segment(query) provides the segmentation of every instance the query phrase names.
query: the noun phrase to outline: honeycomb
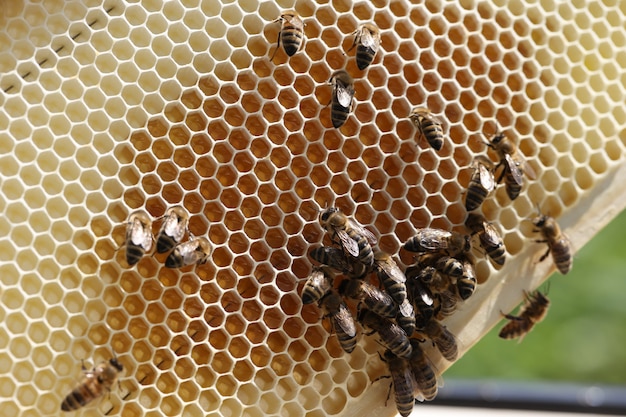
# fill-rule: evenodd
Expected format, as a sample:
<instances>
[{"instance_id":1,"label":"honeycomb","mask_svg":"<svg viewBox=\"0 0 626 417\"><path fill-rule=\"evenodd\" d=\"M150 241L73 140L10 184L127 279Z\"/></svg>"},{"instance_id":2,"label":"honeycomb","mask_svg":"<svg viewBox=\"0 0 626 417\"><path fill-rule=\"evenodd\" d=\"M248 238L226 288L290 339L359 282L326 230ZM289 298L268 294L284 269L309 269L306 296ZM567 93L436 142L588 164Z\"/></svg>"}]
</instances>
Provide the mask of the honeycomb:
<instances>
[{"instance_id":1,"label":"honeycomb","mask_svg":"<svg viewBox=\"0 0 626 417\"><path fill-rule=\"evenodd\" d=\"M324 240L317 218L320 208L333 204L379 235L379 248L394 255L419 226L461 230L465 215L463 197L474 155L488 153L483 142L500 128L515 141L538 175L512 203L501 186L483 205L483 213L502 231L508 252L507 264L499 270L483 259L476 266L480 284L476 293L445 323L457 336L462 354L522 299L522 290L536 288L554 268L549 261L536 263L545 246L537 244L528 219L540 209L557 218L577 250L625 207L626 81L626 5L616 0L580 2L534 1L291 1L147 0L139 1L17 0L0 2L0 406L5 416L58 415L61 401L79 379L82 358L88 366L116 355L125 369L111 396L75 414L139 416L395 415L392 400L386 406L387 382L369 382L387 373L374 338L361 335L355 352L345 355L315 306L303 306L299 294L312 266L307 251ZM179 270L165 268L160 256L146 256L131 269L123 262L124 224L130 212L141 208L157 219L172 205L183 205L190 214L190 234L208 237L214 250L209 263ZM330 73L344 67L355 79L355 106L344 126L334 130L330 120ZM270 60L281 24L274 22L283 9L295 9L305 21L305 46L289 59L282 49ZM369 69L360 72L350 51L355 28L372 21L381 29L382 46ZM415 106L425 106L445 122L446 142L439 153L420 140L407 116ZM432 356L440 373L451 364ZM406 265L411 257L401 252L398 259Z\"/></svg>"}]
</instances>

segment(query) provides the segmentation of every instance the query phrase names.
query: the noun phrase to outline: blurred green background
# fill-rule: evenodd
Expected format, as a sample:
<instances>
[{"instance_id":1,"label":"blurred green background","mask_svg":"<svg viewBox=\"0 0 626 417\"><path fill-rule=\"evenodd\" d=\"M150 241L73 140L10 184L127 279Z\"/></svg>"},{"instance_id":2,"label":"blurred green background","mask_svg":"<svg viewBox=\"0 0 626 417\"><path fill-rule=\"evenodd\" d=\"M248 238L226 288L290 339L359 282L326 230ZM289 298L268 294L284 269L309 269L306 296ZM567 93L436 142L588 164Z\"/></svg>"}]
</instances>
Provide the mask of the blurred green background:
<instances>
[{"instance_id":1,"label":"blurred green background","mask_svg":"<svg viewBox=\"0 0 626 417\"><path fill-rule=\"evenodd\" d=\"M549 296L551 305L546 318L533 329L521 342L500 339L497 334L505 321L500 323L445 373L445 378L456 379L501 379L517 381L560 381L600 384L626 384L626 210L616 218L575 255L572 272L565 276L555 273L549 280ZM541 288L545 290L545 283Z\"/></svg>"}]
</instances>

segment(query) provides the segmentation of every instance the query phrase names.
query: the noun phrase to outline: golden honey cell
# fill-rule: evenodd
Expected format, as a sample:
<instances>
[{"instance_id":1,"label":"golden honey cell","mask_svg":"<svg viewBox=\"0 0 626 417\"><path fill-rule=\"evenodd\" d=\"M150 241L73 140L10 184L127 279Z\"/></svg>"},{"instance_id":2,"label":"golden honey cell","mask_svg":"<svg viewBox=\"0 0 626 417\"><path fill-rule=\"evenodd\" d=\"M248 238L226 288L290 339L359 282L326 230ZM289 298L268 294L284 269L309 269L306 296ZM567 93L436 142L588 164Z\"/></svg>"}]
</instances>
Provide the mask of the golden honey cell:
<instances>
[{"instance_id":1,"label":"golden honey cell","mask_svg":"<svg viewBox=\"0 0 626 417\"><path fill-rule=\"evenodd\" d=\"M506 265L499 269L483 258L476 263L477 291L445 324L460 340L461 355L522 298L522 289L535 289L550 273L550 263L535 264L541 252L525 219L535 216L537 207L555 217L577 250L608 220L626 205L626 198L612 178L625 175L626 99L624 8L601 0L583 5L519 2L349 2L241 1L236 3L151 0L138 4L52 0L46 4L17 1L0 4L0 260L0 408L8 415L53 414L81 374L81 359L91 364L117 356L126 369L112 396L94 407L120 415L350 415L358 404L371 415L395 415L395 404L379 401L389 385L369 382L386 372L374 337L361 335L353 354L344 353L316 306L302 306L299 293L310 270L309 249L329 242L317 220L321 209L335 205L378 235L380 249L396 254L404 266L413 259L398 248L420 228L429 226L462 231L465 218L464 195L475 154L496 158L484 143L500 130L512 139L536 172L538 179L527 181L519 198L511 202L501 184L482 205L483 215L501 231L508 252ZM164 268L165 256L147 254L131 269L123 262L124 226L130 212L141 208L157 220L173 205L182 205L190 214L189 235L208 237L213 251L207 264L175 270ZM334 129L330 119L331 73L344 67L354 79L355 102L343 127ZM305 21L303 47L290 57L280 50L270 62L281 24L275 20L287 9L295 9ZM369 68L359 71L350 48L355 29L369 21L381 28L381 46ZM443 122L444 146L437 153L419 134L407 116L415 106L426 107ZM448 366L434 351L428 351L440 372ZM493 313L479 315L481 305L497 305ZM520 277L516 272L531 268L535 275Z\"/></svg>"}]
</instances>

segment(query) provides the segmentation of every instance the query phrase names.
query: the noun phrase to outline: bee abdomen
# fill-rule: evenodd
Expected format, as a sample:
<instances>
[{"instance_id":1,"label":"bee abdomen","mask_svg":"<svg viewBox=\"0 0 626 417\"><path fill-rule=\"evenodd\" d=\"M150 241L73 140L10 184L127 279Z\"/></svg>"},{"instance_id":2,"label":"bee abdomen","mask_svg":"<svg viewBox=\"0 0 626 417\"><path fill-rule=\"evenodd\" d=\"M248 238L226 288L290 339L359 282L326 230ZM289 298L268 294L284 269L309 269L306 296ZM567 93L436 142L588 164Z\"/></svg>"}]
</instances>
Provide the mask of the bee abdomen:
<instances>
[{"instance_id":1,"label":"bee abdomen","mask_svg":"<svg viewBox=\"0 0 626 417\"><path fill-rule=\"evenodd\" d=\"M507 170L505 187L507 194L511 200L515 200L519 195L523 186L517 182L515 178L511 172Z\"/></svg>"},{"instance_id":2,"label":"bee abdomen","mask_svg":"<svg viewBox=\"0 0 626 417\"><path fill-rule=\"evenodd\" d=\"M170 237L166 235L161 235L158 239L156 244L157 248L157 253L161 254L169 251L173 248L174 248L177 243L175 240Z\"/></svg>"},{"instance_id":3,"label":"bee abdomen","mask_svg":"<svg viewBox=\"0 0 626 417\"><path fill-rule=\"evenodd\" d=\"M302 43L303 35L299 28L292 25L285 25L282 31L282 39L283 47L285 51L288 56L292 56L299 50Z\"/></svg>"},{"instance_id":4,"label":"bee abdomen","mask_svg":"<svg viewBox=\"0 0 626 417\"><path fill-rule=\"evenodd\" d=\"M471 278L458 279L457 284L459 295L462 300L467 300L474 292L476 288L476 280Z\"/></svg>"},{"instance_id":5,"label":"bee abdomen","mask_svg":"<svg viewBox=\"0 0 626 417\"><path fill-rule=\"evenodd\" d=\"M340 104L335 100L333 100L331 111L331 118L333 126L336 128L343 126L347 119L349 114L349 109L345 107Z\"/></svg>"},{"instance_id":6,"label":"bee abdomen","mask_svg":"<svg viewBox=\"0 0 626 417\"><path fill-rule=\"evenodd\" d=\"M173 268L171 269L183 267L184 265L182 258L178 257L176 257L174 252L168 256L165 261L165 266L168 268Z\"/></svg>"},{"instance_id":7,"label":"bee abdomen","mask_svg":"<svg viewBox=\"0 0 626 417\"><path fill-rule=\"evenodd\" d=\"M388 331L381 329L383 334L379 331L381 338L381 342L392 352L398 357L408 359L412 353L412 347L406 334L402 328L399 325L393 324L396 329L390 327L393 331Z\"/></svg>"},{"instance_id":8,"label":"bee abdomen","mask_svg":"<svg viewBox=\"0 0 626 417\"><path fill-rule=\"evenodd\" d=\"M357 259L365 265L372 265L375 259L373 250L372 250L371 246L366 239L358 239L359 255Z\"/></svg>"},{"instance_id":9,"label":"bee abdomen","mask_svg":"<svg viewBox=\"0 0 626 417\"><path fill-rule=\"evenodd\" d=\"M368 46L358 45L356 53L356 59L357 67L361 70L363 70L369 66L373 60L375 55L376 51L371 48L367 47Z\"/></svg>"},{"instance_id":10,"label":"bee abdomen","mask_svg":"<svg viewBox=\"0 0 626 417\"><path fill-rule=\"evenodd\" d=\"M435 343L438 349L444 358L449 361L453 362L457 359L458 355L458 348L455 341L450 339L446 337L445 342L437 341L436 339Z\"/></svg>"},{"instance_id":11,"label":"bee abdomen","mask_svg":"<svg viewBox=\"0 0 626 417\"><path fill-rule=\"evenodd\" d=\"M138 263L143 255L145 254L145 250L142 247L131 244L128 244L126 250L126 257L127 263L131 266L132 266Z\"/></svg>"},{"instance_id":12,"label":"bee abdomen","mask_svg":"<svg viewBox=\"0 0 626 417\"><path fill-rule=\"evenodd\" d=\"M474 186L469 189L466 195L465 207L467 211L472 211L476 209L481 205L488 195L488 191L483 188L484 187Z\"/></svg>"},{"instance_id":13,"label":"bee abdomen","mask_svg":"<svg viewBox=\"0 0 626 417\"><path fill-rule=\"evenodd\" d=\"M354 350L357 342L356 336L352 336L345 334L341 335L337 332L337 336L340 344L342 348L345 352L350 353Z\"/></svg>"},{"instance_id":14,"label":"bee abdomen","mask_svg":"<svg viewBox=\"0 0 626 417\"><path fill-rule=\"evenodd\" d=\"M452 277L461 277L463 274L463 263L453 257L443 256L437 260L434 266L437 270L445 275L448 275Z\"/></svg>"},{"instance_id":15,"label":"bee abdomen","mask_svg":"<svg viewBox=\"0 0 626 417\"><path fill-rule=\"evenodd\" d=\"M562 241L558 241L551 249L554 261L556 266L560 273L564 275L568 273L572 266L572 257L570 251L568 242Z\"/></svg>"},{"instance_id":16,"label":"bee abdomen","mask_svg":"<svg viewBox=\"0 0 626 417\"><path fill-rule=\"evenodd\" d=\"M504 265L506 257L506 251L504 245L502 243L487 250L487 254L492 260L494 262L498 265Z\"/></svg>"},{"instance_id":17,"label":"bee abdomen","mask_svg":"<svg viewBox=\"0 0 626 417\"><path fill-rule=\"evenodd\" d=\"M396 405L398 413L403 417L408 417L413 412L414 404L414 398L412 392L405 392L399 391L394 384L395 393Z\"/></svg>"},{"instance_id":18,"label":"bee abdomen","mask_svg":"<svg viewBox=\"0 0 626 417\"><path fill-rule=\"evenodd\" d=\"M73 390L64 400L61 405L61 409L64 411L69 411L76 410L84 406L98 396L98 393L92 391L85 385L81 385Z\"/></svg>"},{"instance_id":19,"label":"bee abdomen","mask_svg":"<svg viewBox=\"0 0 626 417\"><path fill-rule=\"evenodd\" d=\"M507 316L511 321L502 328L499 333L499 337L505 339L513 339L517 338L526 333L530 330L530 326L528 322L522 319L512 316Z\"/></svg>"},{"instance_id":20,"label":"bee abdomen","mask_svg":"<svg viewBox=\"0 0 626 417\"><path fill-rule=\"evenodd\" d=\"M427 120L422 123L421 127L422 133L426 139L433 148L438 151L442 148L443 144L443 130L441 126L437 124Z\"/></svg>"},{"instance_id":21,"label":"bee abdomen","mask_svg":"<svg viewBox=\"0 0 626 417\"><path fill-rule=\"evenodd\" d=\"M416 322L415 315L411 314L407 316L401 315L403 314L398 314L396 320L398 324L405 332L409 336L411 336L415 330L416 326Z\"/></svg>"}]
</instances>

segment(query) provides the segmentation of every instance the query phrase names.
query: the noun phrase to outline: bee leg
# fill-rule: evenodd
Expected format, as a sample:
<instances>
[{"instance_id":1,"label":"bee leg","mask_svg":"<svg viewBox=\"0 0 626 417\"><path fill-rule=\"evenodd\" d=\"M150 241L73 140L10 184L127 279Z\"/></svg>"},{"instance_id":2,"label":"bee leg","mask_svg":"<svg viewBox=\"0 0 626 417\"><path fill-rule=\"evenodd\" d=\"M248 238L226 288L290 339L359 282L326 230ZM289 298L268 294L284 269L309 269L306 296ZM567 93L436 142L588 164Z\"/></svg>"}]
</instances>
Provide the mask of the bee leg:
<instances>
[{"instance_id":1,"label":"bee leg","mask_svg":"<svg viewBox=\"0 0 626 417\"><path fill-rule=\"evenodd\" d=\"M506 319L510 320L515 321L523 321L525 320L520 317L509 314L505 314L503 315Z\"/></svg>"},{"instance_id":2,"label":"bee leg","mask_svg":"<svg viewBox=\"0 0 626 417\"><path fill-rule=\"evenodd\" d=\"M507 169L505 166L501 171L501 172L496 182L496 183L500 183L504 177L506 173ZM499 163L494 170L494 172L495 172L502 163Z\"/></svg>"},{"instance_id":3,"label":"bee leg","mask_svg":"<svg viewBox=\"0 0 626 417\"><path fill-rule=\"evenodd\" d=\"M353 49L357 44L357 43L360 39L361 38L357 35L358 29L351 34L356 35L352 45L344 54L345 55Z\"/></svg>"},{"instance_id":4,"label":"bee leg","mask_svg":"<svg viewBox=\"0 0 626 417\"><path fill-rule=\"evenodd\" d=\"M382 375L384 376L380 376L371 381L372 384L382 379L391 378L391 376L389 375Z\"/></svg>"},{"instance_id":5,"label":"bee leg","mask_svg":"<svg viewBox=\"0 0 626 417\"><path fill-rule=\"evenodd\" d=\"M280 47L281 39L281 35L282 31L283 30L279 31L277 40L277 44L276 48L273 53L270 59L270 61L274 62L273 61L273 60L277 52ZM277 21L280 20L279 18Z\"/></svg>"},{"instance_id":6,"label":"bee leg","mask_svg":"<svg viewBox=\"0 0 626 417\"><path fill-rule=\"evenodd\" d=\"M84 364L84 360L82 358L81 360L81 369L83 373L87 372L87 369Z\"/></svg>"},{"instance_id":7,"label":"bee leg","mask_svg":"<svg viewBox=\"0 0 626 417\"><path fill-rule=\"evenodd\" d=\"M384 404L385 406L386 407L391 395L391 394L393 383L392 381L389 385L388 394Z\"/></svg>"}]
</instances>

